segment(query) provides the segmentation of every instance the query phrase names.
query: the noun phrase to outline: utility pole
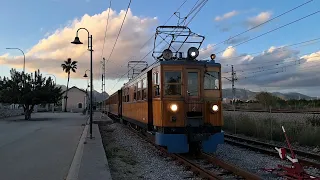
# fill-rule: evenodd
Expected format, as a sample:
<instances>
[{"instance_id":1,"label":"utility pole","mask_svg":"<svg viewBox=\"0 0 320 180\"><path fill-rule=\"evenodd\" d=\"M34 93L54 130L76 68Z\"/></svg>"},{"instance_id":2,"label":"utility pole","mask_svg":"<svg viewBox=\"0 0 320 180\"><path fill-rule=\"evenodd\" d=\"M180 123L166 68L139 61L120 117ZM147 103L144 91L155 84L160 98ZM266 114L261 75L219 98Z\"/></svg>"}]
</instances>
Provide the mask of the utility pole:
<instances>
[{"instance_id":1,"label":"utility pole","mask_svg":"<svg viewBox=\"0 0 320 180\"><path fill-rule=\"evenodd\" d=\"M232 69L231 74L231 79L226 77L222 77L228 80L229 81L231 81L232 85L232 97L233 95L232 103L234 106L235 96L235 86L234 88L235 84L234 86L235 81L236 81L238 80L236 76L236 71L235 73L234 68L232 64L231 67Z\"/></svg>"},{"instance_id":2,"label":"utility pole","mask_svg":"<svg viewBox=\"0 0 320 180\"><path fill-rule=\"evenodd\" d=\"M232 72L232 77L231 82L232 80L232 86L233 100L233 104L235 104L235 91L234 82L238 79L236 77L236 73L235 73L233 65L230 66L232 66L232 70L231 74Z\"/></svg>"},{"instance_id":3,"label":"utility pole","mask_svg":"<svg viewBox=\"0 0 320 180\"><path fill-rule=\"evenodd\" d=\"M102 62L101 60L102 66L102 88L101 86L102 95L105 91L105 59L104 56ZM103 95L103 100L101 105L102 111L103 112L104 108L104 97ZM102 114L103 117L103 113L102 112Z\"/></svg>"},{"instance_id":4,"label":"utility pole","mask_svg":"<svg viewBox=\"0 0 320 180\"><path fill-rule=\"evenodd\" d=\"M234 70L234 68L232 64L231 67L231 71L232 69L231 74L231 79L229 78L223 77L226 79L230 81L231 81L232 85L232 93L233 97L232 102L234 112L235 110L235 89L234 84L237 79L236 74ZM235 122L235 128L234 132L236 135L236 126L235 111L233 114L234 124Z\"/></svg>"}]
</instances>

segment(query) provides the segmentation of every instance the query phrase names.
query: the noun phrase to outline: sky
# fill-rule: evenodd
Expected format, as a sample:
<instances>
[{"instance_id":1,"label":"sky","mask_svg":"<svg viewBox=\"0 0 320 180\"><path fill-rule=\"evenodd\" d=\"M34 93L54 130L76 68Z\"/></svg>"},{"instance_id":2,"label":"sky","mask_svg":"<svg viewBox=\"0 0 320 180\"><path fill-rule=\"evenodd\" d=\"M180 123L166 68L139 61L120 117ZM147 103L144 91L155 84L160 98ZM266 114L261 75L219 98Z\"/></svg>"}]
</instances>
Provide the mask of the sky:
<instances>
[{"instance_id":1,"label":"sky","mask_svg":"<svg viewBox=\"0 0 320 180\"><path fill-rule=\"evenodd\" d=\"M117 0L112 2L106 38L105 34L110 0L35 0L31 2L19 0L0 0L0 22L1 26L0 35L0 76L8 76L11 68L22 70L23 64L23 57L21 52L17 50L7 50L6 48L19 48L24 51L26 58L26 72L32 72L38 68L46 76L55 76L58 84L67 85L67 76L59 65L69 58L78 62L77 72L71 74L70 87L75 86L85 89L88 81L83 76L85 71L90 68L90 53L87 49L88 42L87 33L83 29L78 33L83 45L75 45L70 43L74 38L78 28L87 28L93 37L93 65L94 89L101 92L101 61L103 56L107 60L106 67L106 90L109 94L115 92L128 80L126 75L119 79L127 70L127 64L129 60L141 60L144 56L149 65L155 61L150 54L145 56L153 47L153 39L148 41L154 34L157 26L163 25L182 3L183 5L179 11L181 17L185 17L196 3L202 1L190 0L165 0L157 1L133 0L127 15L117 43L112 54L110 55L128 6L129 0ZM216 61L222 64L222 77L231 77L231 65L233 65L237 76L236 87L257 91L299 92L311 96L320 96L320 77L319 73L320 63L320 38L319 12L320 1L301 0L297 1L285 0L280 1L230 0L219 1L215 0L209 0L196 16L191 20L191 15L187 18L188 26L193 32L203 35L205 39L200 49L199 58L206 59L212 52L217 55ZM175 25L179 22L177 16L173 16L165 25ZM223 78L223 88L231 88L230 82ZM249 29L280 15L282 15L269 22L251 30ZM306 4L283 15L281 14L306 2ZM243 32L240 36L233 37Z\"/></svg>"}]
</instances>

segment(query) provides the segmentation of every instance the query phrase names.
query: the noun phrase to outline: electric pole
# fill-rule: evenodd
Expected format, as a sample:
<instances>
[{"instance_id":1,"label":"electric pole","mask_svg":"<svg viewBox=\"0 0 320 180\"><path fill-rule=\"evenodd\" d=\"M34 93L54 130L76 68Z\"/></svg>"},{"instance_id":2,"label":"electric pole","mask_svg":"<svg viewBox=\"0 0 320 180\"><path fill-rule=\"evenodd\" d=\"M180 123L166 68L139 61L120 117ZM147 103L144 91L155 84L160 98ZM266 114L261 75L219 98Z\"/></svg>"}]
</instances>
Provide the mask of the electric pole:
<instances>
[{"instance_id":1,"label":"electric pole","mask_svg":"<svg viewBox=\"0 0 320 180\"><path fill-rule=\"evenodd\" d=\"M101 105L102 109L102 113L104 109L104 102L105 98L104 100L105 85L105 60L104 56L102 62L101 60L102 66L102 87L101 88L103 100L101 103L103 103Z\"/></svg>"},{"instance_id":2,"label":"electric pole","mask_svg":"<svg viewBox=\"0 0 320 180\"><path fill-rule=\"evenodd\" d=\"M232 69L231 74L231 80L230 78L222 77L224 78L230 81L231 81L232 85L232 96L233 96L232 100L232 104L234 105L235 97L235 89L234 84L237 79L236 75L236 71L235 73L234 68L232 64L231 67L231 71Z\"/></svg>"},{"instance_id":3,"label":"electric pole","mask_svg":"<svg viewBox=\"0 0 320 180\"><path fill-rule=\"evenodd\" d=\"M232 86L233 100L233 104L235 104L235 91L234 82L238 79L236 77L236 73L235 73L233 65L230 66L232 66L232 70L231 74L232 72L232 77L231 82L232 80Z\"/></svg>"}]
</instances>

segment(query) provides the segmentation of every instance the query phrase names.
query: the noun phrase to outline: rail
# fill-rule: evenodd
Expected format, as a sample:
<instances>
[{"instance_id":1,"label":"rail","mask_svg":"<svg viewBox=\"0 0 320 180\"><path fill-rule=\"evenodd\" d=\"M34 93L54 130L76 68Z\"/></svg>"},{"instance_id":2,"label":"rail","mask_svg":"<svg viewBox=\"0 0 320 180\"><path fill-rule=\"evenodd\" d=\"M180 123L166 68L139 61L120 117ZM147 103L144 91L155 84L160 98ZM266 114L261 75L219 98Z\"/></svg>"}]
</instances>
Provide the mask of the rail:
<instances>
[{"instance_id":1,"label":"rail","mask_svg":"<svg viewBox=\"0 0 320 180\"><path fill-rule=\"evenodd\" d=\"M279 153L273 148L277 147L280 148L279 146L272 144L259 141L236 136L235 135L225 134L225 142L235 145L251 149L256 150L263 153L272 155L278 157L279 157ZM303 165L310 166L320 169L320 155L318 154L308 152L300 151L302 150L293 149L294 152L299 156L299 160ZM286 147L283 147L288 151L290 150ZM312 159L316 161L308 160Z\"/></svg>"}]
</instances>

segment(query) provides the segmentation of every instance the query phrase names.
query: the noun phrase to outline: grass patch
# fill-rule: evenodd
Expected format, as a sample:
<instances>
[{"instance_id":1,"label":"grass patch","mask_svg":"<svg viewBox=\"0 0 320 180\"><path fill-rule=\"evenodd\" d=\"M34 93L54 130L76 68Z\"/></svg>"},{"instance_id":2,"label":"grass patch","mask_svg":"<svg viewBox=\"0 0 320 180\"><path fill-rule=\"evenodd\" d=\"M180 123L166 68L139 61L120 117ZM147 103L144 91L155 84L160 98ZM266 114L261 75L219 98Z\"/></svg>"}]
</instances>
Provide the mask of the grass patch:
<instances>
[{"instance_id":1,"label":"grass patch","mask_svg":"<svg viewBox=\"0 0 320 180\"><path fill-rule=\"evenodd\" d=\"M291 142L301 145L308 146L320 146L320 116L316 115L310 118L300 121L279 121L271 118L259 119L254 119L246 115L242 114L234 117L230 115L224 115L224 124L223 129L228 132L233 133L241 134L252 137L258 138L264 140L269 140L278 141L282 142L285 141L285 137L280 126L284 126L287 134Z\"/></svg>"}]
</instances>

